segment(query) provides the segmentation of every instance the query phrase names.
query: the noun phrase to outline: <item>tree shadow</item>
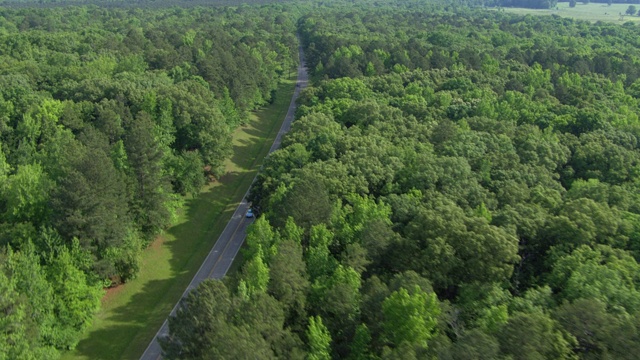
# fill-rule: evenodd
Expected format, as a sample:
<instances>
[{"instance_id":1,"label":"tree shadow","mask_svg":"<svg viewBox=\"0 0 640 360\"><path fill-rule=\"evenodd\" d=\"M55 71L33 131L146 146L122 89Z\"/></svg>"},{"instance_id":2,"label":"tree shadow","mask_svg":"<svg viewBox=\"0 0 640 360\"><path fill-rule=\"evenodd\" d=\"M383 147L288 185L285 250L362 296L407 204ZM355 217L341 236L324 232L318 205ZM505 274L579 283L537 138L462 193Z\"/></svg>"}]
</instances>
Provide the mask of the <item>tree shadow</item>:
<instances>
[{"instance_id":1,"label":"tree shadow","mask_svg":"<svg viewBox=\"0 0 640 360\"><path fill-rule=\"evenodd\" d=\"M186 220L168 229L167 233L173 239L162 243L160 247L169 254L168 266L171 274L168 279L150 280L129 299L126 304L117 307L110 311L108 317L99 320L108 321L111 325L93 331L77 345L76 352L89 359L105 360L112 359L138 359L182 295L185 289L211 249L235 210L246 189L242 188L243 181L239 177L251 175L246 173L230 172L219 179L216 184L195 198L187 200L184 208Z\"/></svg>"},{"instance_id":2,"label":"tree shadow","mask_svg":"<svg viewBox=\"0 0 640 360\"><path fill-rule=\"evenodd\" d=\"M232 162L243 169L249 170L253 170L263 161L262 157L266 155L277 133L280 128L281 122L279 121L274 124L266 124L255 121L252 121L249 126L243 127L242 130L245 136L234 141L233 150L233 154L231 158ZM266 109L259 109L256 113L259 118L265 117L269 116Z\"/></svg>"}]
</instances>

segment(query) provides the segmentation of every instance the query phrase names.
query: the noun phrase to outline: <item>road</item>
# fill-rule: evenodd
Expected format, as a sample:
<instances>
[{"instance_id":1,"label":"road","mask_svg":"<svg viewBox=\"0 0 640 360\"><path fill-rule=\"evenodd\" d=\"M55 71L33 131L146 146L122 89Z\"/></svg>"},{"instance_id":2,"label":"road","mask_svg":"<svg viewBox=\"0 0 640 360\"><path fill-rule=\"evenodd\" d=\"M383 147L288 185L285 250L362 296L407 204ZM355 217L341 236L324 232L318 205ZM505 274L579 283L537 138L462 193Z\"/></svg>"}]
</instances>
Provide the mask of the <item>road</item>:
<instances>
[{"instance_id":1,"label":"road","mask_svg":"<svg viewBox=\"0 0 640 360\"><path fill-rule=\"evenodd\" d=\"M239 251L246 236L246 229L254 219L245 216L249 206L247 201L248 189L235 212L198 271L181 297L185 298L190 291L195 288L205 279L220 279L224 277ZM290 129L296 111L296 101L300 92L308 84L308 75L305 67L302 47L299 47L300 64L298 68L297 84L287 113L280 129L268 153L270 153L279 148L284 134ZM161 358L161 348L158 342L159 337L165 336L169 334L168 320L165 320L161 328L156 334L140 359L145 360L156 360ZM175 316L179 303L171 311L170 316Z\"/></svg>"}]
</instances>

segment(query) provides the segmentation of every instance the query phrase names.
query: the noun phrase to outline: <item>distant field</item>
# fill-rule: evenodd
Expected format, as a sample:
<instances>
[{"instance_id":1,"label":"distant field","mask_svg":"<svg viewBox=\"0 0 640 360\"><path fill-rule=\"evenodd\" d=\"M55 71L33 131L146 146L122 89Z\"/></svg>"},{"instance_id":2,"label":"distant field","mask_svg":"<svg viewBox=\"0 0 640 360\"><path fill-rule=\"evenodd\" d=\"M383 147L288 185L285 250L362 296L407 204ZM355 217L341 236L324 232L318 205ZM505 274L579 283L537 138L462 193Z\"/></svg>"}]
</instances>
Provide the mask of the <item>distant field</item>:
<instances>
[{"instance_id":1,"label":"distant field","mask_svg":"<svg viewBox=\"0 0 640 360\"><path fill-rule=\"evenodd\" d=\"M640 17L636 16L630 16L626 15L621 18L620 14L624 14L629 6L629 4L613 4L609 7L607 4L595 3L584 4L578 3L575 8L570 8L568 2L559 3L555 9L537 9L515 8L501 8L506 12L518 14L547 15L556 15L564 17L590 21L594 22L598 21L618 23L622 24L629 21L636 22L640 22ZM640 5L635 5L639 10Z\"/></svg>"}]
</instances>

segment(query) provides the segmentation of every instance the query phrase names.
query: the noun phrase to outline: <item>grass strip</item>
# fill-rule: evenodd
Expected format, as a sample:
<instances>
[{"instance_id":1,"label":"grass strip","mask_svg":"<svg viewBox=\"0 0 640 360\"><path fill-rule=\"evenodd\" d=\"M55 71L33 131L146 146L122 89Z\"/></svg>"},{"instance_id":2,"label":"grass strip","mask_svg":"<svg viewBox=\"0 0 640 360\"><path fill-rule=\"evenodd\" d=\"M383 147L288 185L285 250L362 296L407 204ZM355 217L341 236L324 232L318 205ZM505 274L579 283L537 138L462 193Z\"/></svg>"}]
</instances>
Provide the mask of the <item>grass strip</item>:
<instances>
[{"instance_id":1,"label":"grass strip","mask_svg":"<svg viewBox=\"0 0 640 360\"><path fill-rule=\"evenodd\" d=\"M75 350L64 353L62 359L68 360L89 359L138 359L164 321L218 238L251 183L276 136L287 111L295 86L295 78L281 83L276 92L274 103L253 113L248 124L237 129L233 135L233 157L226 162L227 174L217 181L210 184L196 197L187 200L176 224L155 240L143 253L140 273L137 278L128 283L109 290L103 300L101 309Z\"/></svg>"}]
</instances>

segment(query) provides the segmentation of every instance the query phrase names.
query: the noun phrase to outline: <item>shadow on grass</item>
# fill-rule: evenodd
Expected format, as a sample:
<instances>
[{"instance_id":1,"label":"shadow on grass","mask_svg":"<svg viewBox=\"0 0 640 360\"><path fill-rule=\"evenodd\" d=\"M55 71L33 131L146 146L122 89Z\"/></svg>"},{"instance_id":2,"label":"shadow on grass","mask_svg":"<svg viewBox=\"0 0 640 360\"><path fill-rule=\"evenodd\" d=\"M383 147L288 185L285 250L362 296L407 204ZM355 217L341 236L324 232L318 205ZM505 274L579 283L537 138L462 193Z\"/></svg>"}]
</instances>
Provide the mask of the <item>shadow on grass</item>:
<instances>
[{"instance_id":1,"label":"shadow on grass","mask_svg":"<svg viewBox=\"0 0 640 360\"><path fill-rule=\"evenodd\" d=\"M272 123L266 122L252 122L256 126L251 126L243 128L243 133L244 137L237 139L233 147L233 153L231 161L244 169L249 169L254 170L262 163L280 128L281 122ZM277 116L283 119L286 114L286 110L277 112L271 111L268 108L259 110L255 113L258 118L271 117ZM283 104L277 103L277 105L284 106ZM244 153L249 150L252 153Z\"/></svg>"},{"instance_id":2,"label":"shadow on grass","mask_svg":"<svg viewBox=\"0 0 640 360\"><path fill-rule=\"evenodd\" d=\"M242 175L249 177L248 173L243 174L237 172L227 174L218 181L218 185L190 200L185 205L186 212L184 216L187 220L171 228L166 232L175 239L161 244L170 254L169 266L171 275L169 279L147 281L142 288L132 295L127 303L114 308L104 320L109 326L95 330L85 339L78 344L76 352L89 359L107 360L112 359L137 359L141 354L166 318L208 253L238 204L244 192L240 187L246 188L252 179L241 179Z\"/></svg>"}]
</instances>

